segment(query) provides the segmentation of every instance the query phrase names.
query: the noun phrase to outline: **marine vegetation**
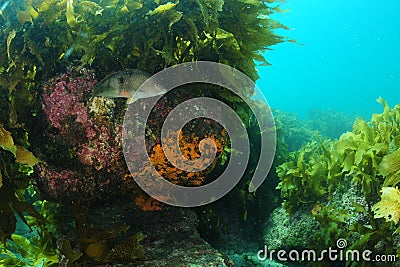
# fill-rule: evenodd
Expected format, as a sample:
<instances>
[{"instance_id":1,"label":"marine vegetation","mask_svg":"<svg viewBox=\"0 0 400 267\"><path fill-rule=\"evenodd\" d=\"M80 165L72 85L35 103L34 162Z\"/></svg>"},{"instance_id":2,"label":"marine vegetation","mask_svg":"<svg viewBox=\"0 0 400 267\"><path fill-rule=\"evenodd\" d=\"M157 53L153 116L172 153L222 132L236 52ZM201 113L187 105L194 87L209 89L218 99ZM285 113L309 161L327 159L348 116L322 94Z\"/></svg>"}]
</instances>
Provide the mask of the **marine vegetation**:
<instances>
[{"instance_id":1,"label":"marine vegetation","mask_svg":"<svg viewBox=\"0 0 400 267\"><path fill-rule=\"evenodd\" d=\"M77 59L81 66L91 65L95 67L97 72L104 75L122 68L133 67L152 73L181 62L199 60L210 60L234 66L255 80L257 76L254 60L267 64L262 52L272 45L282 42L283 38L273 33L274 29L287 27L269 18L269 14L281 11L275 1L225 1L220 0L206 1L124 1L104 0L100 1L46 0L10 1L0 16L0 25L4 25L0 32L0 53L1 85L11 90L28 80L33 80L37 76L53 74Z\"/></svg>"},{"instance_id":2,"label":"marine vegetation","mask_svg":"<svg viewBox=\"0 0 400 267\"><path fill-rule=\"evenodd\" d=\"M315 109L311 110L305 119L299 117L297 114L281 110L273 109L274 120L277 127L277 133L281 136L285 146L287 146L287 153L283 153L287 156L288 152L292 152L301 148L305 144L314 140L315 142L315 132L317 131L319 136L323 139L335 139L339 138L341 134L352 129L352 127L355 117L347 115L333 109L323 110Z\"/></svg>"},{"instance_id":3,"label":"marine vegetation","mask_svg":"<svg viewBox=\"0 0 400 267\"><path fill-rule=\"evenodd\" d=\"M11 132L5 129L1 123L0 125L0 196L0 240L4 245L6 241L6 238L10 238L14 231L16 230L17 216L22 220L26 222L24 212L27 212L31 216L44 223L45 219L37 212L33 205L25 201L24 192L25 188L29 185L33 171L33 167L39 160L28 150L23 145L28 145L26 136L19 139L20 145L14 139Z\"/></svg>"},{"instance_id":4,"label":"marine vegetation","mask_svg":"<svg viewBox=\"0 0 400 267\"><path fill-rule=\"evenodd\" d=\"M320 230L316 232L314 240L320 240L323 246L334 246L337 238L343 238L352 243L348 248L362 250L375 247L374 253L393 254L400 256L400 245L395 238L399 231L395 227L399 218L399 194L396 187L400 181L399 177L400 119L400 104L391 109L383 98L376 100L383 105L383 113L373 115L371 121L367 122L360 118L355 120L352 131L342 134L338 140L323 140L317 135L315 141L309 143L291 155L291 159L278 167L277 171L280 178L279 188L284 201L283 205L290 215L301 209L309 209L309 216L313 216L320 224ZM351 191L356 192L358 201L347 203Z\"/></svg>"},{"instance_id":5,"label":"marine vegetation","mask_svg":"<svg viewBox=\"0 0 400 267\"><path fill-rule=\"evenodd\" d=\"M44 83L42 91L44 115L49 124L43 133L50 142L45 143L40 150L42 161L36 167L37 186L46 198L64 202L76 199L86 200L96 198L104 189L111 194L119 187L112 183L125 173L125 167L120 136L122 127L120 121L113 119L115 103L108 99L98 98L88 101L91 96L91 90L96 82L92 73L85 69L80 71L72 69L61 76L57 76Z\"/></svg>"},{"instance_id":6,"label":"marine vegetation","mask_svg":"<svg viewBox=\"0 0 400 267\"><path fill-rule=\"evenodd\" d=\"M307 124L311 129L316 130L323 136L331 139L335 139L339 138L341 134L347 131L351 130L353 122L356 116L351 116L335 110L331 109L325 110L313 109L308 112L307 118Z\"/></svg>"},{"instance_id":7,"label":"marine vegetation","mask_svg":"<svg viewBox=\"0 0 400 267\"><path fill-rule=\"evenodd\" d=\"M282 143L283 141L282 147L286 147L286 151L281 155L282 158L287 157L289 153L299 149L305 144L313 140L315 133L316 128L311 128L307 122L300 119L295 113L290 113L275 109L273 112L275 122L277 130L277 135L281 137Z\"/></svg>"},{"instance_id":8,"label":"marine vegetation","mask_svg":"<svg viewBox=\"0 0 400 267\"><path fill-rule=\"evenodd\" d=\"M159 210L162 206L139 190L128 174L123 158L120 141L121 125L125 104L117 100L91 96L94 85L109 74L122 69L140 69L151 74L181 62L206 60L223 63L239 69L255 81L258 77L255 64L268 64L262 53L274 45L288 40L274 33L274 29L287 28L269 16L280 11L280 1L222 0L159 1L73 0L34 0L12 1L1 1L0 17L0 240L7 251L5 261L22 266L49 266L56 263L56 254L61 264L69 266L79 263L121 261L141 261L144 257L140 243L145 237L134 229L127 233L125 224L109 228L95 226L87 217L92 203L104 198L106 194L129 195L142 210ZM25 190L31 185L42 203L52 200L60 204L61 208L70 210L71 220L76 236L56 236L59 231L47 231L46 226L56 225L57 229L65 224L50 219L57 213L56 209L46 215ZM160 102L155 108L156 115L150 119L148 152L159 166L159 171L173 179L172 171L157 148L157 126L160 118L165 118L169 110L165 102ZM249 128L255 123L242 102L214 87L209 87L210 94L225 99L239 112ZM192 151L186 156L196 158L196 142L213 126L204 121L194 126L200 134L183 138L182 147ZM230 152L225 133L219 128L206 134L222 144L218 149L219 155L215 164L217 168L226 161ZM196 185L214 177L208 172L195 177L181 175L178 182ZM28 224L40 238L16 234L17 224ZM183 99L191 88L187 87L176 99ZM138 248L130 255L126 250L127 246ZM249 90L243 94L251 97L253 91ZM87 236L95 232L91 239Z\"/></svg>"},{"instance_id":9,"label":"marine vegetation","mask_svg":"<svg viewBox=\"0 0 400 267\"><path fill-rule=\"evenodd\" d=\"M58 204L47 201L36 200L33 204L34 207L38 209L41 216L39 220L35 217L29 216L25 216L26 224L24 228L19 229L19 233L13 233L2 249L4 250L1 255L0 262L3 266L58 266L59 261L56 249L56 221L55 217L57 213ZM32 186L27 191L30 197L37 200L37 196ZM28 236L26 236L26 232L29 232ZM43 222L45 220L45 225Z\"/></svg>"}]
</instances>

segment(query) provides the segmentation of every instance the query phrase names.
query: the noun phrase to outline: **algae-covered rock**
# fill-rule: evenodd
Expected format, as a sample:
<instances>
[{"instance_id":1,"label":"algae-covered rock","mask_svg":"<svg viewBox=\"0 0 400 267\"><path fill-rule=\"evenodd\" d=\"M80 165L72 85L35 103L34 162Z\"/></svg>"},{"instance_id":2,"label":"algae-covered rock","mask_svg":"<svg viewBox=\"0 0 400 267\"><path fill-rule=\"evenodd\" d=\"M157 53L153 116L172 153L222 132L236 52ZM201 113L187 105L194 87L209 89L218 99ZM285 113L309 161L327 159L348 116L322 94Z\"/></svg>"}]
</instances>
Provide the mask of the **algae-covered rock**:
<instances>
[{"instance_id":1,"label":"algae-covered rock","mask_svg":"<svg viewBox=\"0 0 400 267\"><path fill-rule=\"evenodd\" d=\"M297 211L292 215L289 215L283 207L277 207L271 214L265 226L265 231L264 240L269 249L279 250L280 249L284 249L305 248L310 244L315 242L318 240L309 240L319 228L318 222L314 220L311 216L307 216L310 210L305 208Z\"/></svg>"},{"instance_id":2,"label":"algae-covered rock","mask_svg":"<svg viewBox=\"0 0 400 267\"><path fill-rule=\"evenodd\" d=\"M394 186L398 185L398 143L400 124L400 104L391 109L383 99L379 97L378 102L383 105L383 113L373 115L371 121L367 122L360 118L355 120L352 131L342 134L338 140L323 140L317 136L317 142L307 144L298 151L292 154L288 161L276 168L281 181L279 185L284 201L283 206L290 214L285 214L278 211L274 212L267 229L266 241L275 244L282 240L282 245L287 242L273 235L274 231L279 231L280 227L287 229L281 234L288 238L289 245L296 247L296 243L301 248L305 249L309 248L335 246L338 239L345 239L349 249L372 250L376 253L398 254L399 248L396 226L389 221L397 223L398 215L398 195L395 187L384 187L388 185ZM283 216L282 222L298 222L312 220L311 225L315 225L315 231L310 232L306 226L299 230L296 223L290 224L289 228L278 221L274 224L276 214ZM283 235L287 232L301 237L292 238L288 235ZM382 191L381 201L377 202ZM386 218L386 221L379 218Z\"/></svg>"},{"instance_id":3,"label":"algae-covered rock","mask_svg":"<svg viewBox=\"0 0 400 267\"><path fill-rule=\"evenodd\" d=\"M132 202L127 200L124 196L120 196L106 203L100 202L94 204L88 214L88 219L92 225L100 229L117 229L121 225L130 225L127 230L116 234L116 241L126 240L126 238L139 232L142 237L140 241L140 249L144 254L143 256L130 261L123 260L120 256L124 256L123 251L119 252L119 259L115 256L116 257L112 264L121 264L117 266L212 266L217 267L230 266L227 257L212 247L212 246L202 239L196 229L198 223L196 214L191 209L172 207L165 207L160 211L144 211L139 208ZM74 238L70 234L75 231L72 229L66 232L71 236L65 235L64 238ZM130 252L135 253L132 246L130 246ZM90 266L103 266L98 263Z\"/></svg>"}]
</instances>

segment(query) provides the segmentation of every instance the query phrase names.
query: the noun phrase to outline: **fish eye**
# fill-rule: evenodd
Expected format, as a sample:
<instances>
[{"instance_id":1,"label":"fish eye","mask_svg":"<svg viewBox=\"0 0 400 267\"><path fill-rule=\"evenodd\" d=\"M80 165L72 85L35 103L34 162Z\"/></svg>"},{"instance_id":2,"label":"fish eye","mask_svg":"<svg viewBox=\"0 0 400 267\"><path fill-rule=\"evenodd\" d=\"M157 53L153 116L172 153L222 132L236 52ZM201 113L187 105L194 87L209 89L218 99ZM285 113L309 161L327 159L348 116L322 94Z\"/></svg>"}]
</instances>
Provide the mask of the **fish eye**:
<instances>
[{"instance_id":1,"label":"fish eye","mask_svg":"<svg viewBox=\"0 0 400 267\"><path fill-rule=\"evenodd\" d=\"M120 84L124 84L124 77L119 77L118 80L119 85Z\"/></svg>"}]
</instances>

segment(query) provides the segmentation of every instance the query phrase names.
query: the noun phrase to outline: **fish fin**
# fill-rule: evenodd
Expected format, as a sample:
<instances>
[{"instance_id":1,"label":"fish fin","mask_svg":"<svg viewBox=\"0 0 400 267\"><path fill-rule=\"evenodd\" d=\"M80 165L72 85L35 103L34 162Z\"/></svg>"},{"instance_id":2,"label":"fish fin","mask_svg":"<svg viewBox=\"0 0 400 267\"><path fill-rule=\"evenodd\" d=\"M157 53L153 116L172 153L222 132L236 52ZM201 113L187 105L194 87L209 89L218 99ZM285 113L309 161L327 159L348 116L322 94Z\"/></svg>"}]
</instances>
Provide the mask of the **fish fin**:
<instances>
[{"instance_id":1,"label":"fish fin","mask_svg":"<svg viewBox=\"0 0 400 267\"><path fill-rule=\"evenodd\" d=\"M142 91L136 91L136 92L132 97L128 98L127 104L128 103L129 104L134 102L138 100L138 99L142 99L146 98L153 97L165 94L167 92L165 91L164 93L164 91L153 94L149 94Z\"/></svg>"},{"instance_id":2,"label":"fish fin","mask_svg":"<svg viewBox=\"0 0 400 267\"><path fill-rule=\"evenodd\" d=\"M137 91L134 95L128 98L128 104L132 103L138 100L139 99L144 99L150 97L144 93L140 91Z\"/></svg>"},{"instance_id":3,"label":"fish fin","mask_svg":"<svg viewBox=\"0 0 400 267\"><path fill-rule=\"evenodd\" d=\"M140 92L136 92L134 95L128 98L127 103L130 104L136 101L141 98L146 98L142 95L144 94Z\"/></svg>"}]
</instances>

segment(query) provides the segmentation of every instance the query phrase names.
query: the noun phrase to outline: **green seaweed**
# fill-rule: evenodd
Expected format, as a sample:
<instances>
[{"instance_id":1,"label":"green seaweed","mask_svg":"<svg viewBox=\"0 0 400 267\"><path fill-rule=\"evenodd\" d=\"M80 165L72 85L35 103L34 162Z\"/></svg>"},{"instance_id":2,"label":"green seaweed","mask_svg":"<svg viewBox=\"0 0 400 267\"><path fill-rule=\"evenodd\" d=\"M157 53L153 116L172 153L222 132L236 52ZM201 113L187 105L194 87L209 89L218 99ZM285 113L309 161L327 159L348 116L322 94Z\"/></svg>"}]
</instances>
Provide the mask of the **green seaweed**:
<instances>
[{"instance_id":1,"label":"green seaweed","mask_svg":"<svg viewBox=\"0 0 400 267\"><path fill-rule=\"evenodd\" d=\"M10 238L12 233L15 231L17 222L16 213L22 221L27 223L24 213L25 212L34 217L38 220L44 223L45 219L36 211L32 204L26 201L24 195L25 188L29 185L30 177L33 171L33 166L37 160L31 153L21 146L16 145L11 132L7 131L0 123L0 171L1 175L0 198L0 241L5 245L6 238Z\"/></svg>"},{"instance_id":2,"label":"green seaweed","mask_svg":"<svg viewBox=\"0 0 400 267\"><path fill-rule=\"evenodd\" d=\"M336 246L335 242L340 238L346 237L348 229L346 223L350 216L349 212L346 210L341 210L336 208L332 206L321 206L320 210L316 214L315 212L314 218L319 222L321 226L320 230L316 232L316 240L320 240L326 247L331 246Z\"/></svg>"},{"instance_id":3,"label":"green seaweed","mask_svg":"<svg viewBox=\"0 0 400 267\"><path fill-rule=\"evenodd\" d=\"M289 156L290 160L277 167L277 173L281 180L277 188L281 190L281 194L284 200L283 204L286 210L291 213L295 212L299 207L305 204L315 204L324 199L332 186L329 182L327 178L329 175L329 169L331 165L329 158L323 151L324 144L314 141L304 146L300 151L293 153ZM328 145L326 140L324 146Z\"/></svg>"},{"instance_id":4,"label":"green seaweed","mask_svg":"<svg viewBox=\"0 0 400 267\"><path fill-rule=\"evenodd\" d=\"M311 142L292 154L288 161L276 168L281 181L278 187L284 200L283 205L291 215L302 207L314 206L311 214L320 222L321 228L319 232L325 245L340 238L354 241L351 248L360 250L373 248L380 244L386 244L380 251L389 254L393 254L393 242L392 233L398 233L394 225L379 218L385 218L389 221L398 216L398 200L393 200L383 194L381 202L376 203L382 188L386 186L396 186L400 181L398 177L400 166L398 159L398 142L400 134L400 104L391 109L383 99L376 100L383 105L383 113L373 115L371 121L367 122L360 118L355 120L352 131L342 134L338 140L323 140L317 137L317 142ZM327 213L327 203L332 203L337 188L349 187L349 183L360 190L366 202L366 206L355 203L354 209L362 217L368 218L368 222L355 221L344 223L341 216L345 216L346 211L333 208Z\"/></svg>"},{"instance_id":5,"label":"green seaweed","mask_svg":"<svg viewBox=\"0 0 400 267\"><path fill-rule=\"evenodd\" d=\"M55 221L54 217L57 213L58 205L47 201L42 201L38 200L33 204L40 213L40 217L36 216L25 215L23 221L29 226L28 233L20 234L11 234L10 238L3 246L4 251L0 258L0 264L7 266L58 266L58 258L55 239ZM27 191L30 198L37 198L36 193L31 185ZM43 219L47 221L43 225Z\"/></svg>"},{"instance_id":6,"label":"green seaweed","mask_svg":"<svg viewBox=\"0 0 400 267\"><path fill-rule=\"evenodd\" d=\"M366 200L371 200L376 196L382 185L397 185L396 178L398 169L397 161L391 160L398 157L389 155L389 146L398 138L400 127L399 117L400 113L400 105L391 110L382 99L377 99L384 105L384 112L380 114L374 114L370 123L358 118L354 123L352 132L343 133L338 140L330 141L317 138L318 142L310 143L292 155L293 159L278 167L277 171L282 180L279 188L282 190L282 195L286 201L305 203L316 202L320 197L331 194L332 190L326 187L322 189L318 186L325 181L326 186L335 187L344 177L351 177L352 182L360 184ZM389 167L387 161L394 162L394 170L384 171ZM293 199L296 195L299 199Z\"/></svg>"},{"instance_id":7,"label":"green seaweed","mask_svg":"<svg viewBox=\"0 0 400 267\"><path fill-rule=\"evenodd\" d=\"M18 75L13 81L24 82L23 77L28 69L41 68L39 75L51 75L71 61L78 60L82 66L90 65L105 74L123 67L137 67L153 73L161 69L181 62L197 60L210 60L223 63L238 68L254 80L258 78L254 60L267 64L262 53L271 46L284 41L283 37L276 35L273 31L278 28L287 28L268 17L278 11L274 1L241 1L199 0L170 2L164 1L71 1L37 0L39 1L12 2L0 18L2 25L9 25L0 31L1 52L0 67L8 71L1 74L7 76L16 71ZM11 88L4 83L0 84L7 88ZM14 19L19 14L20 20Z\"/></svg>"}]
</instances>

